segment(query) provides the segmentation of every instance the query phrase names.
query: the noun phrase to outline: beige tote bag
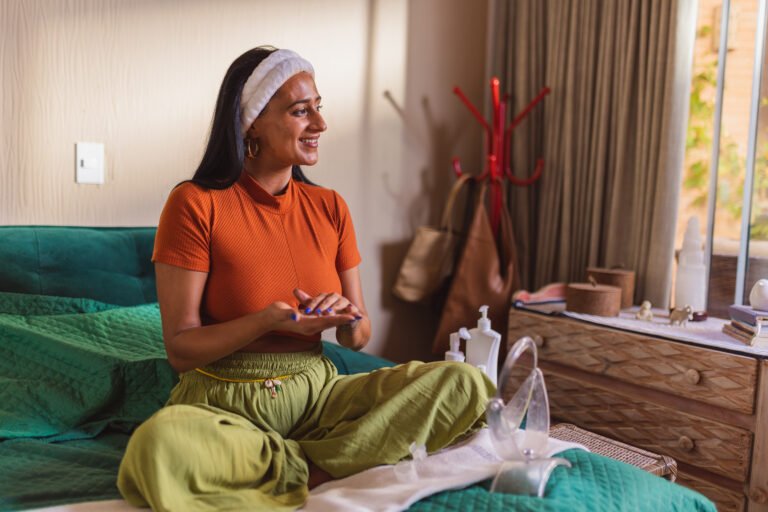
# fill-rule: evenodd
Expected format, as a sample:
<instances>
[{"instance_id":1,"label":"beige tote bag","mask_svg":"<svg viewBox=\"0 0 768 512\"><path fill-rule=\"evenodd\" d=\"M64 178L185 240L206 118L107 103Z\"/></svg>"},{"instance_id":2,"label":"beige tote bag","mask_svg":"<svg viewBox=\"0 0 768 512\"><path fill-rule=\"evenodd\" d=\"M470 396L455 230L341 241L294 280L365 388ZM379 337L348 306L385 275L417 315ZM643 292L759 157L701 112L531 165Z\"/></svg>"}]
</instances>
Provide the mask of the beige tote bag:
<instances>
[{"instance_id":1,"label":"beige tote bag","mask_svg":"<svg viewBox=\"0 0 768 512\"><path fill-rule=\"evenodd\" d=\"M434 293L438 291L453 271L456 250L460 237L452 228L453 208L456 198L464 185L471 177L463 174L454 184L449 194L443 212L440 227L421 226L417 231L402 264L392 291L395 296L407 302L420 302L429 300Z\"/></svg>"}]
</instances>

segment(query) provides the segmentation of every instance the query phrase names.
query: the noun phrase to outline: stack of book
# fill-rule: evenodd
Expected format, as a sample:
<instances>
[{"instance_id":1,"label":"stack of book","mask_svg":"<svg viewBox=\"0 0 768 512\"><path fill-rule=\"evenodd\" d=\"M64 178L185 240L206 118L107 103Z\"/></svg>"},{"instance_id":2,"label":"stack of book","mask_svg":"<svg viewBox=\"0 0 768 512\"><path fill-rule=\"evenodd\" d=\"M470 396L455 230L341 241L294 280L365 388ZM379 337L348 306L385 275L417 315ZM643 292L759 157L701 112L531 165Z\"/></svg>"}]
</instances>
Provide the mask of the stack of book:
<instances>
[{"instance_id":1,"label":"stack of book","mask_svg":"<svg viewBox=\"0 0 768 512\"><path fill-rule=\"evenodd\" d=\"M750 346L759 346L768 347L768 311L757 310L748 306L736 304L729 306L729 311L731 322L723 326L723 332L736 339Z\"/></svg>"}]
</instances>

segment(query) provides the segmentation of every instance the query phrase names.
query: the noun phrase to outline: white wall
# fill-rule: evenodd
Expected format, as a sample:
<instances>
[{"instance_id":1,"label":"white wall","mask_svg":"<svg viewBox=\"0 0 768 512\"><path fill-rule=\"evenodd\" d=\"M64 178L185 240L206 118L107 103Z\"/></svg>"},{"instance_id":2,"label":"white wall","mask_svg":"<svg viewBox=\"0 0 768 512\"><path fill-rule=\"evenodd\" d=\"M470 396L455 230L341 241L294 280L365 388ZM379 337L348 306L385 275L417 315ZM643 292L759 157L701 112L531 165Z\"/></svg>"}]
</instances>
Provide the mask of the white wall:
<instances>
[{"instance_id":1,"label":"white wall","mask_svg":"<svg viewBox=\"0 0 768 512\"><path fill-rule=\"evenodd\" d=\"M437 211L451 181L450 156L457 153L471 169L479 164L480 131L449 91L457 83L480 105L484 90L485 34L487 3L455 0L331 0L317 1L216 0L4 0L0 6L0 224L127 226L154 225L171 186L191 175L202 153L220 80L231 61L246 49L263 43L294 49L314 63L329 130L322 140L320 164L306 170L312 179L339 192L347 199L354 217L364 261L362 271L366 299L374 325L374 336L367 351L400 360L427 357L437 315L427 307L411 307L395 301L389 292L398 265L415 226L437 219ZM104 185L79 185L74 182L74 144L78 141L103 142L106 149L106 181ZM382 96L388 89L408 112L404 122ZM422 98L428 97L432 119L422 106Z\"/></svg>"},{"instance_id":2,"label":"white wall","mask_svg":"<svg viewBox=\"0 0 768 512\"><path fill-rule=\"evenodd\" d=\"M395 94L406 115L401 121L401 163L380 168L378 181L369 187L375 209L371 211L367 221L378 229L367 252L377 277L366 282L369 298L378 300L380 309L377 342L381 343L381 353L397 361L432 358L431 347L440 313L434 304L420 305L402 303L390 293L400 263L416 228L423 224L438 224L447 192L455 180L450 162L453 156L459 156L466 171L477 172L482 153L482 133L480 127L451 90L458 85L481 111L487 83L485 69L488 2L456 0L413 0L408 2L408 17L405 92L402 98ZM382 146L377 153L369 153L375 158L388 150Z\"/></svg>"},{"instance_id":3,"label":"white wall","mask_svg":"<svg viewBox=\"0 0 768 512\"><path fill-rule=\"evenodd\" d=\"M263 43L295 49L316 64L318 85L325 97L330 130L323 149L323 162L314 174L322 183L353 191L345 176L360 162L359 145L342 143L359 134L365 97L365 51L367 12L365 3L348 0L329 0L321 7L313 1L273 2L246 0L75 0L11 0L0 3L2 26L2 123L4 127L0 197L0 223L11 224L154 225L168 190L178 181L190 177L202 153L220 80L231 61L245 50ZM102 187L74 184L74 143L78 141L104 142L106 149L106 182Z\"/></svg>"}]
</instances>

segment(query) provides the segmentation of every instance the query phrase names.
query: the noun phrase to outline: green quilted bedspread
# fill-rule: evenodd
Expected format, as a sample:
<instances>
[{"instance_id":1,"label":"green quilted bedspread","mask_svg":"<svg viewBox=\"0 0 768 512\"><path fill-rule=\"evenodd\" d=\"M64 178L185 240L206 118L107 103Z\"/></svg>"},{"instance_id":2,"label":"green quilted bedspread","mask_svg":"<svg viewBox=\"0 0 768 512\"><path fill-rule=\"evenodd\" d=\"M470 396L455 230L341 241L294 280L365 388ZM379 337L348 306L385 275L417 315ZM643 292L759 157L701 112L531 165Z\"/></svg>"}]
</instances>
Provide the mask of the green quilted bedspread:
<instances>
[{"instance_id":1,"label":"green quilted bedspread","mask_svg":"<svg viewBox=\"0 0 768 512\"><path fill-rule=\"evenodd\" d=\"M166 359L158 320L159 312L156 304L118 308L87 300L34 297L27 302L16 294L2 293L0 298L0 378L3 384L0 390L0 440L31 438L52 441L92 438L108 425L131 427L144 419L164 403L176 378ZM67 312L67 304L74 307Z\"/></svg>"},{"instance_id":2,"label":"green quilted bedspread","mask_svg":"<svg viewBox=\"0 0 768 512\"><path fill-rule=\"evenodd\" d=\"M74 502L120 498L114 483L120 459L132 429L163 405L177 377L167 363L161 339L159 310L156 304L127 307L113 306L90 300L0 293L0 512ZM436 512L441 511L562 510L606 511L715 510L711 502L699 494L616 461L577 450L570 450L563 455L574 463L572 469L557 468L549 482L545 499L488 493L487 482L458 491L443 492L418 503L411 510ZM324 343L324 350L344 374L365 371L392 363Z\"/></svg>"}]
</instances>

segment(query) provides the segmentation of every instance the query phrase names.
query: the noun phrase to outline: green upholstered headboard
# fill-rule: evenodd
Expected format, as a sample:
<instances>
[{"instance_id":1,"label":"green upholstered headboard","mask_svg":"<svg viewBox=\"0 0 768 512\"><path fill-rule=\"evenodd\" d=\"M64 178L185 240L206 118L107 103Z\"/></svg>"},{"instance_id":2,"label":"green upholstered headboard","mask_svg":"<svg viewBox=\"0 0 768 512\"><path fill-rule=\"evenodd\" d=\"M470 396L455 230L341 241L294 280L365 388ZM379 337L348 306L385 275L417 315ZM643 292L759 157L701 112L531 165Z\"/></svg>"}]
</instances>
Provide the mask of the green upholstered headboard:
<instances>
[{"instance_id":1,"label":"green upholstered headboard","mask_svg":"<svg viewBox=\"0 0 768 512\"><path fill-rule=\"evenodd\" d=\"M87 298L114 305L129 306L157 301L154 267L151 258L156 228L119 228L51 226L0 226L0 291L66 297ZM372 355L355 352L332 343L323 342L324 352L334 363L342 374L364 372L385 366L391 366L395 363Z\"/></svg>"},{"instance_id":2,"label":"green upholstered headboard","mask_svg":"<svg viewBox=\"0 0 768 512\"><path fill-rule=\"evenodd\" d=\"M151 257L156 227L124 228L45 226L0 226L0 291L72 297L85 297L116 305L135 305L156 301L155 275Z\"/></svg>"}]
</instances>

